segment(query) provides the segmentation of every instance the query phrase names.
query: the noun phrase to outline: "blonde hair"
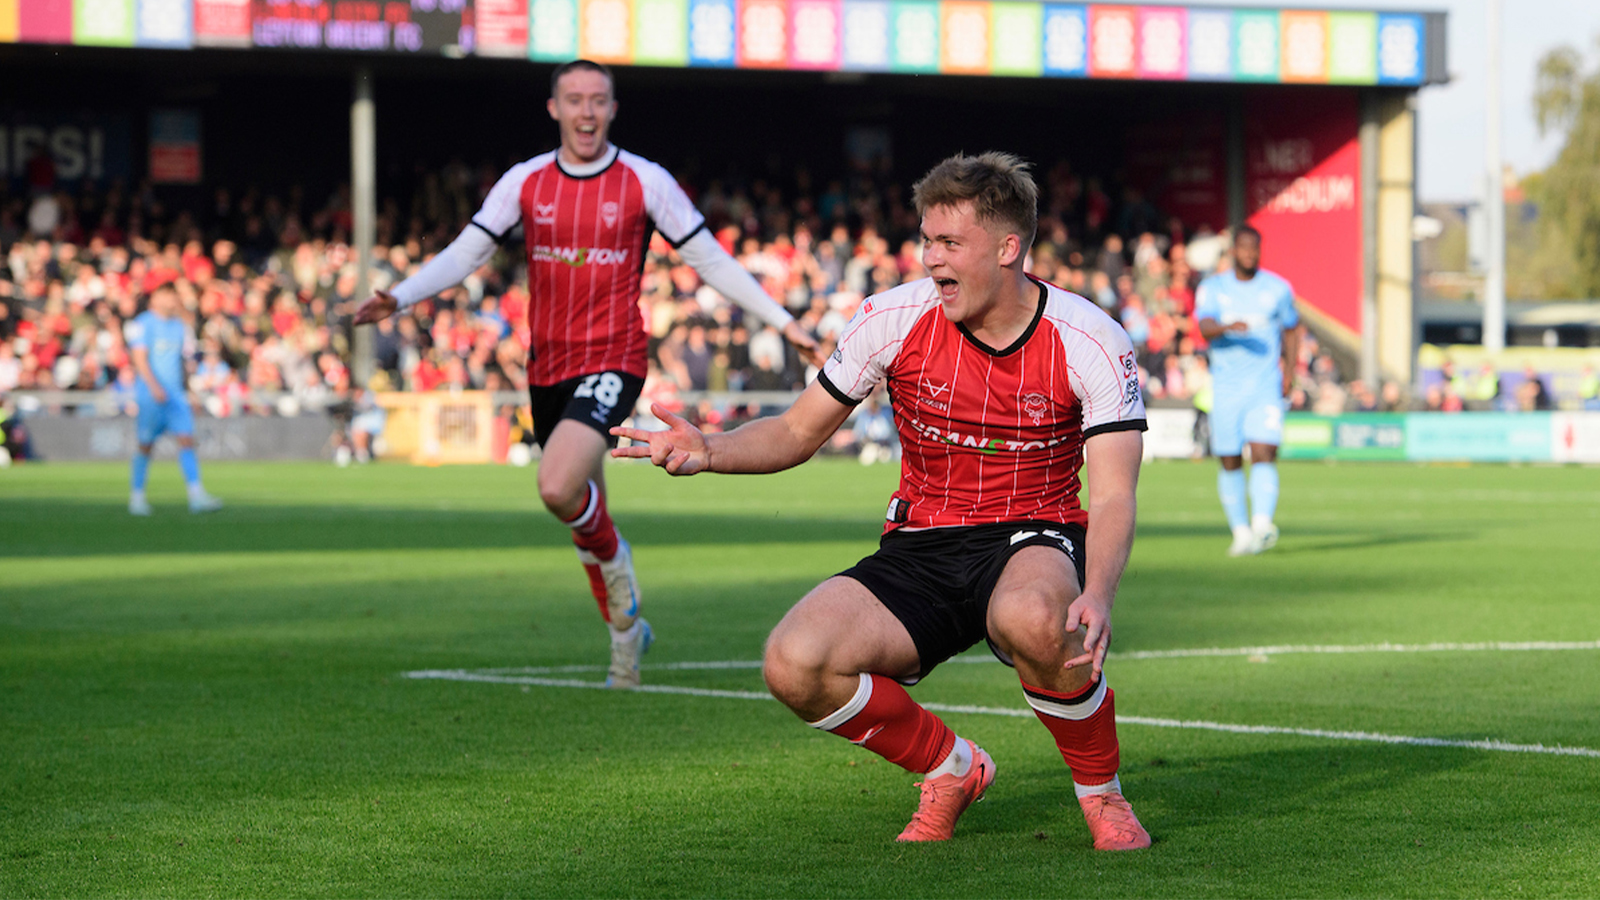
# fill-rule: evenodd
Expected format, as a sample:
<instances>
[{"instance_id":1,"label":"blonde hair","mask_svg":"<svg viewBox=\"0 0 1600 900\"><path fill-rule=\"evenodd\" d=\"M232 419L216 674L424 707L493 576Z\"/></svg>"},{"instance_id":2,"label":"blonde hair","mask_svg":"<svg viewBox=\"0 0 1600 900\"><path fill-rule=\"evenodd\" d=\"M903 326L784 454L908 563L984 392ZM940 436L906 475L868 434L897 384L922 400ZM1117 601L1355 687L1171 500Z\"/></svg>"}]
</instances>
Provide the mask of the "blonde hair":
<instances>
[{"instance_id":1,"label":"blonde hair","mask_svg":"<svg viewBox=\"0 0 1600 900\"><path fill-rule=\"evenodd\" d=\"M935 165L913 188L912 202L919 215L936 206L952 206L971 201L977 220L987 226L998 226L1020 237L1024 254L1032 246L1037 229L1038 189L1029 172L1029 164L1013 154L989 150L981 155L970 157L959 153Z\"/></svg>"}]
</instances>

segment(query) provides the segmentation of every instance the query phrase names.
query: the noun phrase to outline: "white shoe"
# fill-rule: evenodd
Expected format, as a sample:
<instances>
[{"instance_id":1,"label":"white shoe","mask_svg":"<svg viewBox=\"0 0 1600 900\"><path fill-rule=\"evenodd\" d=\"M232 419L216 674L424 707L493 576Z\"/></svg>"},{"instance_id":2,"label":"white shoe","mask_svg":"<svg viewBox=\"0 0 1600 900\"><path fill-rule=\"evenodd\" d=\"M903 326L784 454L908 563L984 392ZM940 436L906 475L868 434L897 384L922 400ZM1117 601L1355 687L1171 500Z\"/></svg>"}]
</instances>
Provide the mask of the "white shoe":
<instances>
[{"instance_id":1,"label":"white shoe","mask_svg":"<svg viewBox=\"0 0 1600 900\"><path fill-rule=\"evenodd\" d=\"M599 567L606 587L609 622L612 628L618 631L627 631L637 619L639 608L639 594L637 581L632 563L631 548L627 541L618 537L618 551L610 561L595 560Z\"/></svg>"},{"instance_id":2,"label":"white shoe","mask_svg":"<svg viewBox=\"0 0 1600 900\"><path fill-rule=\"evenodd\" d=\"M200 492L190 497L189 504L190 513L205 513L217 511L223 508L223 502L219 499L204 492Z\"/></svg>"},{"instance_id":3,"label":"white shoe","mask_svg":"<svg viewBox=\"0 0 1600 900\"><path fill-rule=\"evenodd\" d=\"M1252 530L1252 535L1255 549L1253 553L1260 553L1275 546L1279 537L1279 528L1269 521L1256 524Z\"/></svg>"},{"instance_id":4,"label":"white shoe","mask_svg":"<svg viewBox=\"0 0 1600 900\"><path fill-rule=\"evenodd\" d=\"M150 504L146 498L142 496L135 496L130 498L128 506L129 513L134 516L147 517L152 515L152 509Z\"/></svg>"},{"instance_id":5,"label":"white shoe","mask_svg":"<svg viewBox=\"0 0 1600 900\"><path fill-rule=\"evenodd\" d=\"M653 631L646 620L638 618L631 627L621 634L613 630L611 646L611 659L605 684L609 689L629 689L640 687L639 660L653 643Z\"/></svg>"},{"instance_id":6,"label":"white shoe","mask_svg":"<svg viewBox=\"0 0 1600 900\"><path fill-rule=\"evenodd\" d=\"M1248 555L1253 555L1260 552L1255 535L1249 528L1242 526L1234 531L1232 543L1228 550L1228 556L1237 557Z\"/></svg>"}]
</instances>

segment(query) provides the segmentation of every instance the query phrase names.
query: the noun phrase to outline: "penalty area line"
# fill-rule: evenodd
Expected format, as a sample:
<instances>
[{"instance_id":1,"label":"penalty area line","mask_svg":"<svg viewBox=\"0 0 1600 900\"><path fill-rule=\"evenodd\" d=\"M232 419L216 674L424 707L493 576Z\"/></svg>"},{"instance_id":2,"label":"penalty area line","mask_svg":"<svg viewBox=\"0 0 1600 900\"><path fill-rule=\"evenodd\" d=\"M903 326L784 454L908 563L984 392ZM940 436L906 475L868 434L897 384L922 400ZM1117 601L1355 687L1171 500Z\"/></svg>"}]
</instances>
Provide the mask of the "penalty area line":
<instances>
[{"instance_id":1,"label":"penalty area line","mask_svg":"<svg viewBox=\"0 0 1600 900\"><path fill-rule=\"evenodd\" d=\"M1117 723L1150 727L1211 731L1236 734L1279 735L1408 746L1469 749L1500 752L1600 758L1600 749L1538 744L1520 744L1494 740L1457 740L1366 732L1299 728L1282 726L1252 725L1120 715ZM605 683L506 673L510 670L419 670L402 673L403 677L419 680L437 680L580 689L606 689ZM746 700L773 700L769 693L667 685L647 684L630 690L635 692ZM1032 709L925 703L924 707L932 712L1027 718L1035 717Z\"/></svg>"}]
</instances>

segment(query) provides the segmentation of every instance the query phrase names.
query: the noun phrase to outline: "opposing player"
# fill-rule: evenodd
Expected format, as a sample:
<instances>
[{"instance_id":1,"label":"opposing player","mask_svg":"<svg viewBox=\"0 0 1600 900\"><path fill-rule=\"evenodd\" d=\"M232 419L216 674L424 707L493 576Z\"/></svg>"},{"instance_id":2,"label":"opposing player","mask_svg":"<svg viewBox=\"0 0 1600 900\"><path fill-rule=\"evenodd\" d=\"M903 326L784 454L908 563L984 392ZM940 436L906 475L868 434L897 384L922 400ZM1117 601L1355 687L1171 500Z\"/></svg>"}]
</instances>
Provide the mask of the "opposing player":
<instances>
[{"instance_id":1,"label":"opposing player","mask_svg":"<svg viewBox=\"0 0 1600 900\"><path fill-rule=\"evenodd\" d=\"M129 512L136 516L149 516L153 512L145 493L153 444L163 434L173 434L179 445L178 459L187 488L189 510L193 513L212 512L222 507L221 501L207 493L202 483L193 434L194 421L186 390L187 361L194 356L195 338L187 323L178 316L178 298L175 290L165 283L151 292L148 309L129 322L125 329L125 338L137 376L135 394L138 410L136 424L137 452L132 461Z\"/></svg>"},{"instance_id":2,"label":"opposing player","mask_svg":"<svg viewBox=\"0 0 1600 900\"><path fill-rule=\"evenodd\" d=\"M620 537L607 510L602 464L607 448L617 443L606 431L631 414L647 373L647 333L639 307L642 258L653 230L658 230L711 287L782 331L806 355L816 343L717 242L682 189L662 167L611 145L607 134L617 110L610 70L588 60L576 60L555 69L547 112L559 125L560 147L511 167L492 188L481 208L456 240L390 293L378 292L357 311L356 324L374 322L453 286L491 259L497 247L520 224L524 233L531 301L528 315L531 341L528 375L536 440L543 449L537 477L540 496L547 509L570 528L593 593L611 633L610 687L637 687L639 658L654 638L647 622L638 617L639 593L629 543Z\"/></svg>"},{"instance_id":3,"label":"opposing player","mask_svg":"<svg viewBox=\"0 0 1600 900\"><path fill-rule=\"evenodd\" d=\"M1235 230L1231 270L1207 277L1198 288L1195 312L1202 335L1210 342L1213 406L1210 416L1211 450L1221 461L1217 489L1233 536L1229 556L1255 555L1276 545L1280 532L1273 520L1280 491L1276 458L1299 345L1299 320L1290 283L1276 274L1260 268L1261 234L1247 224ZM1248 443L1250 454L1247 507L1243 449Z\"/></svg>"},{"instance_id":4,"label":"opposing player","mask_svg":"<svg viewBox=\"0 0 1600 900\"><path fill-rule=\"evenodd\" d=\"M769 637L762 671L773 695L813 726L839 735L912 772L924 773L919 806L900 841L937 841L951 838L957 819L995 780L994 759L917 703L904 690L951 656L981 641L1018 672L1024 694L1070 768L1077 797L1098 849L1139 849L1151 843L1121 790L1113 695L1101 673L1112 632L1109 612L1131 548L1145 416L1131 341L1119 326L1085 298L1030 279L1022 268L1037 227L1037 190L1023 163L1008 154L957 155L935 166L914 188L928 276L869 298L842 334L835 354L788 411L723 434L706 435L658 406L669 431L612 430L639 443L612 451L615 456L646 457L673 474L778 471L808 460L879 383L886 382L903 450L901 484L889 502L880 550L816 588L791 609ZM1086 463L1093 491L1088 513L1079 505L1079 468Z\"/></svg>"}]
</instances>

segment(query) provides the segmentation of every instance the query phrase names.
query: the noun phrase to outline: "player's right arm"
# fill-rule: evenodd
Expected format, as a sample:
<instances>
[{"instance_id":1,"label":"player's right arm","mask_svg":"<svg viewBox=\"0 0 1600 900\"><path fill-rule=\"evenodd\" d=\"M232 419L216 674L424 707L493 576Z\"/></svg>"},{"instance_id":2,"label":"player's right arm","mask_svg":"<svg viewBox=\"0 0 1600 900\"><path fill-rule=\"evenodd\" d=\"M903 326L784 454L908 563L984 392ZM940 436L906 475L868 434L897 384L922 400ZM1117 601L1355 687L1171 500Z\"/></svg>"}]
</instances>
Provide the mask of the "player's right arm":
<instances>
[{"instance_id":1,"label":"player's right arm","mask_svg":"<svg viewBox=\"0 0 1600 900\"><path fill-rule=\"evenodd\" d=\"M124 339L129 351L130 359L137 375L143 381L156 404L164 404L167 399L166 392L155 376L149 362L149 350L145 325L140 318L136 318L125 327Z\"/></svg>"},{"instance_id":2,"label":"player's right arm","mask_svg":"<svg viewBox=\"0 0 1600 900\"><path fill-rule=\"evenodd\" d=\"M1197 289L1196 308L1195 313L1201 335L1209 342L1229 332L1240 333L1248 331L1248 325L1241 320L1224 325L1219 321L1220 313L1215 297L1215 288L1203 281Z\"/></svg>"},{"instance_id":3,"label":"player's right arm","mask_svg":"<svg viewBox=\"0 0 1600 900\"><path fill-rule=\"evenodd\" d=\"M143 346L135 346L130 349L130 358L139 377L143 381L150 393L153 400L158 404L165 404L168 398L165 390L160 384L149 364L149 350Z\"/></svg>"},{"instance_id":4,"label":"player's right arm","mask_svg":"<svg viewBox=\"0 0 1600 900\"><path fill-rule=\"evenodd\" d=\"M458 284L492 258L500 242L521 220L520 192L531 167L530 162L516 165L506 172L490 191L481 207L456 239L425 264L413 275L394 286L390 293L378 290L357 309L353 324L360 325L378 321Z\"/></svg>"},{"instance_id":5,"label":"player's right arm","mask_svg":"<svg viewBox=\"0 0 1600 900\"><path fill-rule=\"evenodd\" d=\"M664 432L625 427L611 428L611 434L635 441L633 445L612 450L616 458L647 458L673 475L692 475L703 471L727 473L770 473L793 467L810 459L847 419L852 407L839 401L817 382L813 382L787 411L779 415L755 420L729 432L706 435L686 420L653 403L651 412L669 427Z\"/></svg>"}]
</instances>

